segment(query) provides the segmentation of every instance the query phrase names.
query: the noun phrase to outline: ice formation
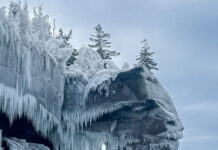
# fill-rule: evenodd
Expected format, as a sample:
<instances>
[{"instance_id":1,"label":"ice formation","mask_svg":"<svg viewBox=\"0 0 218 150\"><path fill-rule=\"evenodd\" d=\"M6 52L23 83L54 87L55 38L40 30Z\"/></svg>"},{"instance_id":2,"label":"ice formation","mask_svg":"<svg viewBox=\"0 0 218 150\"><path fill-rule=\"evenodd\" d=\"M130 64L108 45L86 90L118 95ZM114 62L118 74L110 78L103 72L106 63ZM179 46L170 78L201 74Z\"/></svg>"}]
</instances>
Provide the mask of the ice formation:
<instances>
[{"instance_id":1,"label":"ice formation","mask_svg":"<svg viewBox=\"0 0 218 150\"><path fill-rule=\"evenodd\" d=\"M0 9L0 112L8 117L10 125L7 129L8 131L17 118L26 118L31 122L37 134L49 140L52 144L54 150L117 150L119 149L134 150L138 149L143 150L178 150L178 141L182 136L183 127L171 99L154 75L145 68L140 67L120 69L111 61L101 59L97 52L89 48L84 47L79 50L79 55L74 65L67 67L63 66L71 50L70 48L59 48L60 41L49 35L49 32L40 32L50 28L46 21L47 17L36 13L36 19L31 21L25 13L25 9L22 9L20 5L13 3L12 7L7 16L4 8ZM34 143L27 137L23 139L16 137L10 137L5 129L5 122L0 122L0 150L2 140L4 148L7 145L10 150L21 149L47 150L52 148L46 146L41 143ZM46 23L39 27L36 20ZM28 130L27 134L33 132ZM26 126L21 123L20 126Z\"/></svg>"}]
</instances>

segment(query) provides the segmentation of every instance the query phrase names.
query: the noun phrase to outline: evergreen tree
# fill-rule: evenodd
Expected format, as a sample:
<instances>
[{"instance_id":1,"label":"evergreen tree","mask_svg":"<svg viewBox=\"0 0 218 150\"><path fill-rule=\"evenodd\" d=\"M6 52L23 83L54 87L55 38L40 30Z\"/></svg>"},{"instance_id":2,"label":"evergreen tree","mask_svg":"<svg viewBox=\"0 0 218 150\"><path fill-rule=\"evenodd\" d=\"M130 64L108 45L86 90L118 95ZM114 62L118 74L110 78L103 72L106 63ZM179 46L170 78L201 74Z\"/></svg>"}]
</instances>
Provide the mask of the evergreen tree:
<instances>
[{"instance_id":1,"label":"evergreen tree","mask_svg":"<svg viewBox=\"0 0 218 150\"><path fill-rule=\"evenodd\" d=\"M21 11L21 7L20 4L13 2L11 2L9 6L9 19L13 20L15 22L19 21L19 12Z\"/></svg>"},{"instance_id":2,"label":"evergreen tree","mask_svg":"<svg viewBox=\"0 0 218 150\"><path fill-rule=\"evenodd\" d=\"M61 29L60 28L58 36L56 38L61 40L62 42L59 47L60 48L69 48L73 50L70 56L66 62L66 65L69 66L75 63L74 62L76 59L77 61L76 56L80 55L79 54L77 49L73 49L71 43L69 43L70 38L71 40L72 34L72 30L70 30L68 34L64 34L63 30Z\"/></svg>"},{"instance_id":3,"label":"evergreen tree","mask_svg":"<svg viewBox=\"0 0 218 150\"><path fill-rule=\"evenodd\" d=\"M69 41L72 37L72 30L70 30L68 34L64 34L63 30L61 28L59 31L59 35L55 38L62 40L63 41L61 45L60 44L60 48L67 48L72 47L70 43L69 42Z\"/></svg>"},{"instance_id":4,"label":"evergreen tree","mask_svg":"<svg viewBox=\"0 0 218 150\"><path fill-rule=\"evenodd\" d=\"M36 12L35 7L33 11L34 11L34 16L32 20L32 29L34 34L36 34L39 40L46 41L49 39L50 39L51 35L51 30L50 32L51 27L48 20L49 16L48 15L44 15L42 11L42 7L41 5L38 9L38 12Z\"/></svg>"},{"instance_id":5,"label":"evergreen tree","mask_svg":"<svg viewBox=\"0 0 218 150\"><path fill-rule=\"evenodd\" d=\"M79 54L77 50L78 49L73 49L73 52L72 52L70 57L69 58L66 63L67 66L69 66L75 63L74 62L76 59L77 61L76 56L80 55Z\"/></svg>"},{"instance_id":6,"label":"evergreen tree","mask_svg":"<svg viewBox=\"0 0 218 150\"><path fill-rule=\"evenodd\" d=\"M121 53L117 53L119 52L109 50L110 47L111 49L111 42L109 42L110 36L110 34L104 32L101 26L99 25L98 25L93 29L95 29L94 36L92 33L91 36L90 41L94 43L93 44L89 44L89 47L94 48L95 48L103 60L104 59L113 59L110 57L115 56L116 56L120 54Z\"/></svg>"},{"instance_id":7,"label":"evergreen tree","mask_svg":"<svg viewBox=\"0 0 218 150\"><path fill-rule=\"evenodd\" d=\"M28 43L30 39L29 40L30 33L31 31L29 21L30 23L29 16L27 10L27 6L26 2L22 10L21 5L20 3L16 3L12 2L10 3L9 12L9 19L13 21L15 26L17 27L20 35L21 40L23 41L24 45L29 45L26 43Z\"/></svg>"},{"instance_id":8,"label":"evergreen tree","mask_svg":"<svg viewBox=\"0 0 218 150\"><path fill-rule=\"evenodd\" d=\"M149 52L150 48L146 39L141 42L143 45L142 49L141 49L139 57L136 60L138 61L138 65L141 66L146 66L144 67L148 68L149 71L153 69L158 70L157 66L156 68L157 64L152 58L152 57L154 53L155 52Z\"/></svg>"}]
</instances>

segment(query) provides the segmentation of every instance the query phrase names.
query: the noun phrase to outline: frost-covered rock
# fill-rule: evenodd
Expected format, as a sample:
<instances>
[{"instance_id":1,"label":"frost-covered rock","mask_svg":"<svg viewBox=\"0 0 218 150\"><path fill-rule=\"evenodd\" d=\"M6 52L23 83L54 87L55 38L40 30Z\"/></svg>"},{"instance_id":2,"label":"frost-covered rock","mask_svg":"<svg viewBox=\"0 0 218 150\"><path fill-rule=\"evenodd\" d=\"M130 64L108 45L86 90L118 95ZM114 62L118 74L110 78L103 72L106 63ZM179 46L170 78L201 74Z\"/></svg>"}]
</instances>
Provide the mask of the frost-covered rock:
<instances>
[{"instance_id":1,"label":"frost-covered rock","mask_svg":"<svg viewBox=\"0 0 218 150\"><path fill-rule=\"evenodd\" d=\"M80 68L85 69L95 70L96 72L96 70L109 69L117 70L118 68L112 61L105 59L101 59L101 58L98 53L94 50L90 48L86 47L81 47L79 51L79 55L76 61L75 60L75 64L79 66Z\"/></svg>"},{"instance_id":2,"label":"frost-covered rock","mask_svg":"<svg viewBox=\"0 0 218 150\"><path fill-rule=\"evenodd\" d=\"M112 150L122 149L126 148L134 150L139 149L158 149L162 150L166 149L173 150L178 149L178 139L182 138L182 134L183 126L182 126L177 113L170 97L160 84L158 80L147 69L139 67L125 72L118 72L108 75L108 71L103 71L88 80L83 86L86 97L84 100L81 95L79 100L76 92L74 92L78 84L78 80L74 80L65 87L67 91L64 101L70 103L72 107L65 107L64 114L64 121L72 124L75 136L74 141L74 149L77 150L81 149L90 150L94 150L96 147L100 149L102 142L106 145L107 149ZM78 100L83 101L82 105L74 102ZM84 128L87 130L79 130ZM85 144L79 144L80 142Z\"/></svg>"}]
</instances>

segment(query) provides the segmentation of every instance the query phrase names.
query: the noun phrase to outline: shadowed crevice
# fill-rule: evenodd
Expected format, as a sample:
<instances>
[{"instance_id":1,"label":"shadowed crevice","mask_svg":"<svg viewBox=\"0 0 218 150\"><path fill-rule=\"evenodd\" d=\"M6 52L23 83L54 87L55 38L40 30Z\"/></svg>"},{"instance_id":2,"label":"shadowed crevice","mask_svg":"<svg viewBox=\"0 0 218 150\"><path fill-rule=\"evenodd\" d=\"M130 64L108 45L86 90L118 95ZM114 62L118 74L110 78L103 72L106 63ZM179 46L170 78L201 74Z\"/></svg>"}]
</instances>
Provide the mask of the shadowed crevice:
<instances>
[{"instance_id":1,"label":"shadowed crevice","mask_svg":"<svg viewBox=\"0 0 218 150\"><path fill-rule=\"evenodd\" d=\"M29 121L24 117L14 120L13 124L10 126L9 120L7 116L5 114L1 113L0 114L0 128L2 131L3 138L4 137L15 137L20 139L24 139L28 142L31 143L35 143L44 145L48 147L52 150L53 150L53 146L51 142L47 139L41 136L40 133L36 132L31 122ZM3 144L4 148L6 145L4 142Z\"/></svg>"}]
</instances>

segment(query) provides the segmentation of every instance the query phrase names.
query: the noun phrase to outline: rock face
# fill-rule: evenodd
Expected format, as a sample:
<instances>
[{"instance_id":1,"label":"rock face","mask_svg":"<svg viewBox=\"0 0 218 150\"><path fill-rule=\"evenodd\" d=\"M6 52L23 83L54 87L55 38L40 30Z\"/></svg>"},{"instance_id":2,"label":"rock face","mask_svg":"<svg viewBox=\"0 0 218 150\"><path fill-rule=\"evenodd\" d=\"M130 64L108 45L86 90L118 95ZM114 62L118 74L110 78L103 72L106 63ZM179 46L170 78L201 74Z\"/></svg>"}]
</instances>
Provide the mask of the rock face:
<instances>
[{"instance_id":1,"label":"rock face","mask_svg":"<svg viewBox=\"0 0 218 150\"><path fill-rule=\"evenodd\" d=\"M107 89L101 88L102 84L94 90L90 91L84 105L84 111L79 116L79 118L83 118L83 114L91 123L87 125L87 130L78 132L83 135L82 136L79 141L85 145L90 142L104 143L107 149L115 149L150 150L178 150L178 139L182 138L182 132L183 128L171 99L167 93L160 84L158 80L149 72L143 68L136 68L131 70L117 74L116 78L107 83L108 85ZM65 111L67 110L74 115L75 113L74 109L79 107L79 104L74 102L74 99L78 97L78 96L73 97L76 85L80 83L70 82L65 89L66 93L65 94L66 96L64 101L68 103L67 105L72 107L65 107ZM81 146L77 149L88 149L85 147ZM88 147L92 150L92 145ZM94 143L95 147L98 144ZM83 138L87 136L87 139ZM102 138L95 138L100 137Z\"/></svg>"},{"instance_id":2,"label":"rock face","mask_svg":"<svg viewBox=\"0 0 218 150\"><path fill-rule=\"evenodd\" d=\"M178 149L178 139L182 137L182 132L181 132L183 128L181 124L171 99L166 92L159 83L157 79L151 74L146 74L143 68L136 68L126 72L119 73L114 81L110 85L109 94L107 97L101 96L95 92L91 92L89 108L96 104L101 105L109 103L115 107L121 103L121 106L116 110L110 113L107 113L100 117L88 129L94 132L110 132L113 136L118 138L122 142L127 146L123 146L130 149L153 150L160 150L166 149L173 150Z\"/></svg>"}]
</instances>

